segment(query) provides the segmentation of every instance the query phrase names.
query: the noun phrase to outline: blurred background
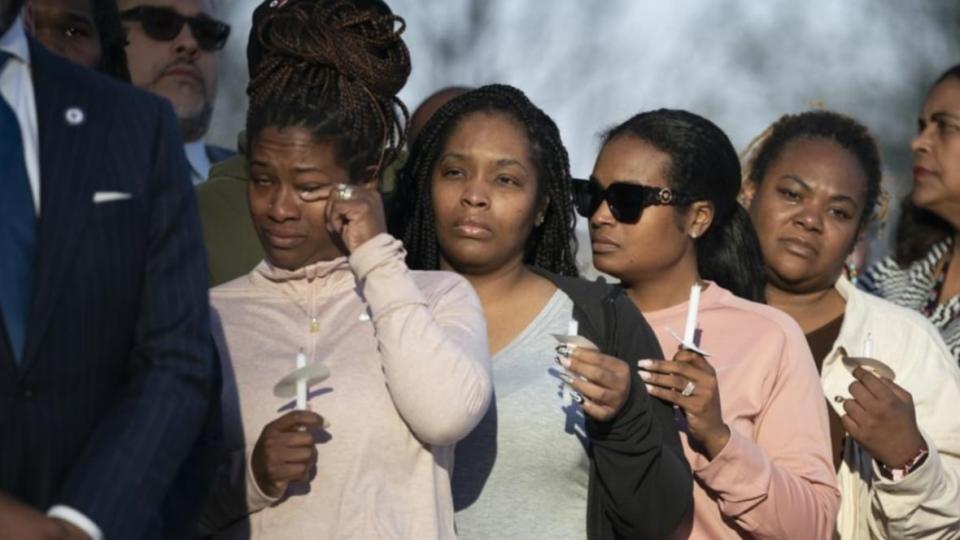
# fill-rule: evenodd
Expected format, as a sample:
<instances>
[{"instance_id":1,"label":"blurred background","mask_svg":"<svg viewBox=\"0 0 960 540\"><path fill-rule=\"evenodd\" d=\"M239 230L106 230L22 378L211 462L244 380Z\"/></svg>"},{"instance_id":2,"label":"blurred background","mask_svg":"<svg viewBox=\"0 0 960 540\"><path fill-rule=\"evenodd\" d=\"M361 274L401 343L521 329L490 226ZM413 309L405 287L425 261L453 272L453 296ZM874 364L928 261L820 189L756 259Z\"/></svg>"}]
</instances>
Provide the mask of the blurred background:
<instances>
[{"instance_id":1,"label":"blurred background","mask_svg":"<svg viewBox=\"0 0 960 540\"><path fill-rule=\"evenodd\" d=\"M598 133L640 111L663 107L684 108L710 118L725 130L740 150L780 115L819 106L850 114L868 126L879 142L888 178L885 186L894 204L911 185L909 142L916 129L916 117L928 86L941 71L960 60L960 1L954 0L771 0L757 3L743 0L596 0L385 0L408 23L404 38L411 52L413 73L401 97L412 111L427 96L442 86L501 82L517 86L557 121L569 152L574 176L589 175L598 149ZM218 13L234 27L222 60L221 83L209 140L233 148L245 118L247 73L245 51L251 13L260 0L220 0ZM895 205L885 230L873 243L871 260L885 254L895 217Z\"/></svg>"}]
</instances>

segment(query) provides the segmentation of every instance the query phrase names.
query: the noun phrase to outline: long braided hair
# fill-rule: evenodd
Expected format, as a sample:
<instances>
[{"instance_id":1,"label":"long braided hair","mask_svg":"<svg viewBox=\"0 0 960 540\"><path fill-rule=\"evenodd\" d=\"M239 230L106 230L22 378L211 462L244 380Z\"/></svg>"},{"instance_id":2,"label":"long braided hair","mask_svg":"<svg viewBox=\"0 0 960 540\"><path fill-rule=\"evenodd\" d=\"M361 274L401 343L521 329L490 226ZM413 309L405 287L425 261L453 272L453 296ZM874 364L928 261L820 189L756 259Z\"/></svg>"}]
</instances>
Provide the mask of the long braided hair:
<instances>
[{"instance_id":1,"label":"long braided hair","mask_svg":"<svg viewBox=\"0 0 960 540\"><path fill-rule=\"evenodd\" d=\"M266 16L257 37L264 50L247 90L250 102L247 119L248 148L263 128L301 126L311 131L318 140L334 142L337 160L345 166L353 181L375 176L379 178L385 166L394 160L404 143L405 128L409 114L404 104L395 96L405 84L411 70L409 51L400 36L405 27L401 17L369 10L360 10L351 2L340 0L328 2L298 2L276 9Z\"/></svg>"},{"instance_id":2,"label":"long braided hair","mask_svg":"<svg viewBox=\"0 0 960 540\"><path fill-rule=\"evenodd\" d=\"M508 85L488 85L468 92L451 100L433 115L415 141L405 165L398 174L396 191L390 213L389 231L395 236L402 239L408 252L407 263L413 269L433 270L439 267L440 256L431 188L434 170L450 136L464 116L474 112L486 112L506 115L518 122L525 130L536 172L538 201L549 199L542 224L534 229L527 241L524 263L567 276L576 276L574 227L575 217L572 200L569 158L555 123L519 90Z\"/></svg>"}]
</instances>

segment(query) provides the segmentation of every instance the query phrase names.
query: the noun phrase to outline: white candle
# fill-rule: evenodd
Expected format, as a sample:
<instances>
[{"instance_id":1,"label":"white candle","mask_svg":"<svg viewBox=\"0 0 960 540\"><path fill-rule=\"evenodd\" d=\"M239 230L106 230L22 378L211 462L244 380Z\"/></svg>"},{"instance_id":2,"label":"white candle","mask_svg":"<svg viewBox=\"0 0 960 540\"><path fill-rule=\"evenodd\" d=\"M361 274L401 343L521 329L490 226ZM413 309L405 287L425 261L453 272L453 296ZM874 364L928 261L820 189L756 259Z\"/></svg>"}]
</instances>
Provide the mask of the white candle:
<instances>
[{"instance_id":1,"label":"white candle","mask_svg":"<svg viewBox=\"0 0 960 540\"><path fill-rule=\"evenodd\" d=\"M307 406L307 382L306 378L301 376L297 378L296 385L296 410L306 410ZM306 356L301 348L296 357L296 369L303 369L306 365Z\"/></svg>"},{"instance_id":2,"label":"white candle","mask_svg":"<svg viewBox=\"0 0 960 540\"><path fill-rule=\"evenodd\" d=\"M865 358L872 358L873 352L873 341L872 334L868 333L864 343L862 356Z\"/></svg>"},{"instance_id":3,"label":"white candle","mask_svg":"<svg viewBox=\"0 0 960 540\"><path fill-rule=\"evenodd\" d=\"M569 385L570 384L562 384L562 403L563 407L570 407L574 401L573 391ZM575 319L571 319L568 323L568 336L578 336L578 323ZM571 351L576 347L573 345L569 345Z\"/></svg>"},{"instance_id":4,"label":"white candle","mask_svg":"<svg viewBox=\"0 0 960 540\"><path fill-rule=\"evenodd\" d=\"M690 344L694 344L695 332L697 324L697 317L701 288L698 283L694 283L691 287L688 303L688 308L684 333L683 338L684 343Z\"/></svg>"}]
</instances>

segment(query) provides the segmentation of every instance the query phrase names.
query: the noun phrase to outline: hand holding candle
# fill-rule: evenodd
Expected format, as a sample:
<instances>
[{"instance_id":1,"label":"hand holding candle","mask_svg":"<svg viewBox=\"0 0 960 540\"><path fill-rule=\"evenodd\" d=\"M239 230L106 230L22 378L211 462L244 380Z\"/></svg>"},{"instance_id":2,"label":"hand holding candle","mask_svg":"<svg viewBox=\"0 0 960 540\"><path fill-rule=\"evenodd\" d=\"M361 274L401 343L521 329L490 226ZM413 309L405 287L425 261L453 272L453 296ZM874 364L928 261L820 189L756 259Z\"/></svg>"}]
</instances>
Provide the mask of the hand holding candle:
<instances>
[{"instance_id":1,"label":"hand holding candle","mask_svg":"<svg viewBox=\"0 0 960 540\"><path fill-rule=\"evenodd\" d=\"M251 470L258 487L269 497L281 497L290 482L309 482L311 471L317 462L317 452L314 431L326 428L327 422L315 412L294 410L287 413L264 427L251 455Z\"/></svg>"},{"instance_id":2,"label":"hand holding candle","mask_svg":"<svg viewBox=\"0 0 960 540\"><path fill-rule=\"evenodd\" d=\"M688 435L701 443L706 451L707 456L712 459L725 447L730 437L730 427L723 421L719 384L715 370L703 356L691 350L679 350L671 360L646 359L638 361L638 374L645 384L649 394L681 408L686 416Z\"/></svg>"},{"instance_id":3,"label":"hand holding candle","mask_svg":"<svg viewBox=\"0 0 960 540\"><path fill-rule=\"evenodd\" d=\"M576 346L560 355L561 364L565 367L564 380L565 391L570 393L572 400L578 403L585 414L600 422L606 422L614 418L626 402L631 386L630 368L627 363L617 358L602 353L593 347Z\"/></svg>"},{"instance_id":4,"label":"hand holding candle","mask_svg":"<svg viewBox=\"0 0 960 540\"><path fill-rule=\"evenodd\" d=\"M849 435L872 456L875 461L891 469L901 467L922 449L928 449L916 419L915 405L910 393L885 376L875 374L867 365L854 368L853 375L856 380L848 386L851 398L843 401L844 414L839 420ZM873 359L860 359L864 361L880 362Z\"/></svg>"},{"instance_id":5,"label":"hand holding candle","mask_svg":"<svg viewBox=\"0 0 960 540\"><path fill-rule=\"evenodd\" d=\"M308 363L302 347L295 356L295 369L278 381L273 390L275 397L286 399L295 398L295 410L289 412L264 427L251 455L251 468L257 484L264 493L272 497L281 497L290 482L309 481L311 471L316 464L317 454L313 430L326 429L330 424L323 418L307 409L308 392L310 385L319 383L329 377L331 371L320 362Z\"/></svg>"}]
</instances>

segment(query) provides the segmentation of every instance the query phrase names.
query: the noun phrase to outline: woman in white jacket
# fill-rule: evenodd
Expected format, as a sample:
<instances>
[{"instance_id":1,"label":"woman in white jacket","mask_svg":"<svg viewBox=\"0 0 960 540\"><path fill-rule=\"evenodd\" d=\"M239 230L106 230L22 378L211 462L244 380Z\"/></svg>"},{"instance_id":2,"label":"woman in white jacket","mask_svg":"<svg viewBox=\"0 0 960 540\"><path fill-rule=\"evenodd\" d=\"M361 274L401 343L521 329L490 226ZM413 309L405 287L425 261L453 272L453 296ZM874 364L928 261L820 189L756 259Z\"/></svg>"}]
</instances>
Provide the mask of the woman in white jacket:
<instances>
[{"instance_id":1,"label":"woman in white jacket","mask_svg":"<svg viewBox=\"0 0 960 540\"><path fill-rule=\"evenodd\" d=\"M955 538L960 536L960 417L953 411L960 397L960 372L935 328L920 315L858 290L844 277L843 268L864 225L871 219L880 189L880 162L875 143L864 127L848 117L823 110L781 117L755 145L742 194L759 236L767 270L767 296L769 303L793 316L803 329L821 373L822 386L830 408L831 435L841 494L838 533L844 539L879 538ZM866 370L855 357L870 357Z\"/></svg>"}]
</instances>

